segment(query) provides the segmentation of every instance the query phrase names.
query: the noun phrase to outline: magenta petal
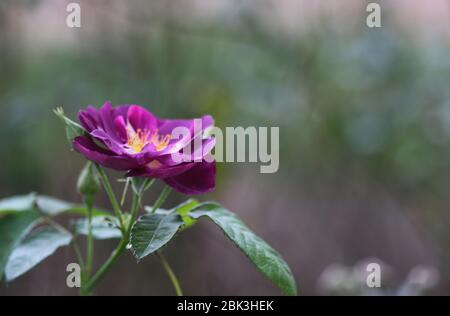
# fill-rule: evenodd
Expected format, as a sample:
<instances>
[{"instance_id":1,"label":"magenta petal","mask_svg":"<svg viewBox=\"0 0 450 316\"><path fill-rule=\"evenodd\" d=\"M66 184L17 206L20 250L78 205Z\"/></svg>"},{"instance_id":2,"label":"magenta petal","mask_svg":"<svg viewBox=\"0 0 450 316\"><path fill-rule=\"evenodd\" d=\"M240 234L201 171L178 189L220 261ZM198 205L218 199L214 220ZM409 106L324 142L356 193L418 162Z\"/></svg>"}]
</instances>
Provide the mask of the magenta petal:
<instances>
[{"instance_id":1,"label":"magenta petal","mask_svg":"<svg viewBox=\"0 0 450 316\"><path fill-rule=\"evenodd\" d=\"M162 151L158 152L158 156L161 156L178 152L184 147L189 145L195 138L202 138L202 132L207 128L211 126L214 122L213 118L209 115L205 115L200 119L191 119L187 120L179 119L171 120L173 119L158 119L158 130L161 135L172 134L175 128L185 128L190 132L185 134L178 138L172 138L168 146ZM201 120L201 125L195 126L196 120Z\"/></svg>"},{"instance_id":2,"label":"magenta petal","mask_svg":"<svg viewBox=\"0 0 450 316\"><path fill-rule=\"evenodd\" d=\"M185 162L199 162L203 161L206 156L211 152L215 145L216 141L214 137L210 137L206 139L200 140L201 144L197 149L193 147L197 145L192 142L187 145L181 150L173 154L169 154L162 155L154 158L158 160L158 161L165 165L170 166L176 165L180 163L180 161ZM191 154L188 153L189 146L191 146ZM173 155L177 155L178 156L176 160L173 159Z\"/></svg>"},{"instance_id":3,"label":"magenta petal","mask_svg":"<svg viewBox=\"0 0 450 316\"><path fill-rule=\"evenodd\" d=\"M124 117L120 115L114 119L114 125L116 132L117 136L119 137L122 142L126 143L127 139L127 129Z\"/></svg>"},{"instance_id":4,"label":"magenta petal","mask_svg":"<svg viewBox=\"0 0 450 316\"><path fill-rule=\"evenodd\" d=\"M173 130L177 127L183 127L187 128L190 132L192 137L196 136L200 132L213 125L214 121L210 115L206 115L197 120L201 120L201 126L195 127L199 130L194 136L194 123L195 119L158 119L158 129L160 134L171 134Z\"/></svg>"},{"instance_id":5,"label":"magenta petal","mask_svg":"<svg viewBox=\"0 0 450 316\"><path fill-rule=\"evenodd\" d=\"M130 107L130 105L124 104L125 105L120 105L115 108L115 116L122 116L125 120L127 117L128 111Z\"/></svg>"},{"instance_id":6,"label":"magenta petal","mask_svg":"<svg viewBox=\"0 0 450 316\"><path fill-rule=\"evenodd\" d=\"M130 170L126 176L131 177L135 176L142 177L166 178L176 176L188 171L190 169L196 164L192 163L186 163L170 167L162 165L158 168L151 168L147 166L142 168Z\"/></svg>"},{"instance_id":7,"label":"magenta petal","mask_svg":"<svg viewBox=\"0 0 450 316\"><path fill-rule=\"evenodd\" d=\"M212 116L210 115L204 115L202 118L202 129L204 130L209 127L213 125L214 124L214 120Z\"/></svg>"},{"instance_id":8,"label":"magenta petal","mask_svg":"<svg viewBox=\"0 0 450 316\"><path fill-rule=\"evenodd\" d=\"M215 186L215 177L216 169L215 162L210 163L206 162L202 162L200 163L196 163L192 168L185 172L179 175L172 177L164 179L165 182L176 190L182 193L189 194L201 194L209 192L213 190Z\"/></svg>"},{"instance_id":9,"label":"magenta petal","mask_svg":"<svg viewBox=\"0 0 450 316\"><path fill-rule=\"evenodd\" d=\"M189 145L191 145L191 155L186 155L189 156L185 158L190 159L189 161L194 161L199 162L197 161L202 161L204 157L210 153L214 147L217 140L213 137L209 137L209 138L201 140L202 145L197 148L192 148L197 145L193 142Z\"/></svg>"},{"instance_id":10,"label":"magenta petal","mask_svg":"<svg viewBox=\"0 0 450 316\"><path fill-rule=\"evenodd\" d=\"M148 130L154 131L156 127L156 119L147 109L137 105L131 105L128 110L127 117L133 128L136 130L140 129L143 130L147 129Z\"/></svg>"},{"instance_id":11,"label":"magenta petal","mask_svg":"<svg viewBox=\"0 0 450 316\"><path fill-rule=\"evenodd\" d=\"M116 133L114 125L115 111L111 104L111 102L107 101L100 109L99 111L101 120L102 120L103 126L104 131L112 138L119 140L119 139Z\"/></svg>"},{"instance_id":12,"label":"magenta petal","mask_svg":"<svg viewBox=\"0 0 450 316\"><path fill-rule=\"evenodd\" d=\"M99 127L100 123L98 112L98 110L92 106L88 106L86 110L80 110L78 113L78 118L81 124L86 131L89 132Z\"/></svg>"},{"instance_id":13,"label":"magenta petal","mask_svg":"<svg viewBox=\"0 0 450 316\"><path fill-rule=\"evenodd\" d=\"M137 105L123 105L113 108L110 102L106 102L99 110L90 106L85 110L80 111L78 116L81 124L91 136L76 137L73 142L73 147L87 158L106 167L118 170L127 170L129 176L151 177L160 178L178 191L188 194L197 194L209 192L215 188L215 162L209 163L205 161L206 157L211 151L215 143L214 137L203 139L203 131L214 123L211 116L206 115L199 119L182 120L178 119L158 119L145 108ZM153 139L146 139L136 138L128 139L130 124L136 133L140 129L145 133L155 133L158 129L158 134L154 134L150 137L165 137L172 134L172 138L163 150L159 150ZM185 161L173 160L172 154L177 153L183 155L183 149L198 143L204 145L185 155ZM173 129L183 127L188 131L181 138L173 137ZM142 142L143 148L136 149L130 142ZM201 122L201 126L194 126L199 121ZM141 137L147 134L137 134Z\"/></svg>"},{"instance_id":14,"label":"magenta petal","mask_svg":"<svg viewBox=\"0 0 450 316\"><path fill-rule=\"evenodd\" d=\"M194 127L194 120L173 119L159 119L158 122L158 130L160 134L172 134L173 130L178 127L182 127L186 128L190 131L193 131Z\"/></svg>"},{"instance_id":15,"label":"magenta petal","mask_svg":"<svg viewBox=\"0 0 450 316\"><path fill-rule=\"evenodd\" d=\"M90 133L91 136L105 144L110 150L117 154L124 154L125 152L123 145L123 144L109 134L104 131L100 129L96 129Z\"/></svg>"},{"instance_id":16,"label":"magenta petal","mask_svg":"<svg viewBox=\"0 0 450 316\"><path fill-rule=\"evenodd\" d=\"M84 155L87 159L100 164L100 165L117 170L129 170L138 167L134 162L126 157L116 155L111 151L100 147L96 144L89 138L84 136L78 136L73 141L73 146L76 151Z\"/></svg>"}]
</instances>

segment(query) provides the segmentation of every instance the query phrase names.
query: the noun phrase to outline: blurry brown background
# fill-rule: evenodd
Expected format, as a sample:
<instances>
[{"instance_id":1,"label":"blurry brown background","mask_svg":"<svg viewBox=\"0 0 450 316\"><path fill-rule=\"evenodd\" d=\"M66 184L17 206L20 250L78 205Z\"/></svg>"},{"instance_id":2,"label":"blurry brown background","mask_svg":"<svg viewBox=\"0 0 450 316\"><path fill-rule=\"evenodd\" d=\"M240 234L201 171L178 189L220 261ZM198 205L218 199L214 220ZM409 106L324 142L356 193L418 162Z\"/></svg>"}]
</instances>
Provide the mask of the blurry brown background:
<instances>
[{"instance_id":1,"label":"blurry brown background","mask_svg":"<svg viewBox=\"0 0 450 316\"><path fill-rule=\"evenodd\" d=\"M99 106L109 99L115 104L132 103L145 105L159 117L197 117L206 113L213 114L217 126L280 126L280 168L277 174L259 174L259 164L219 164L216 191L199 199L215 199L233 211L283 255L293 270L301 294L450 294L450 193L450 2L443 0L420 1L402 0L379 1L382 7L382 27L371 29L365 25L367 0L210 1L200 0L157 1L80 0L82 27L71 29L65 26L67 1L7 0L0 2L0 198L33 191L74 201L81 201L75 192L75 183L84 158L68 149L61 123L50 110L61 105L69 116L75 117L77 110L90 104ZM256 271L245 257L210 223L204 221L182 234L164 250L188 295L279 295L279 291ZM134 258L126 254L111 271L97 290L97 294L173 295L171 285L156 259L148 258L136 265ZM75 260L71 249L63 249L12 284L0 284L0 295L75 295L76 291L65 286L66 265ZM383 263L382 290L370 291L360 284L359 271L365 261ZM96 242L97 259L105 259L114 246L114 241ZM173 193L165 206L175 205L186 197ZM102 194L97 204L108 208L107 199ZM158 193L156 189L145 198L149 204Z\"/></svg>"}]
</instances>

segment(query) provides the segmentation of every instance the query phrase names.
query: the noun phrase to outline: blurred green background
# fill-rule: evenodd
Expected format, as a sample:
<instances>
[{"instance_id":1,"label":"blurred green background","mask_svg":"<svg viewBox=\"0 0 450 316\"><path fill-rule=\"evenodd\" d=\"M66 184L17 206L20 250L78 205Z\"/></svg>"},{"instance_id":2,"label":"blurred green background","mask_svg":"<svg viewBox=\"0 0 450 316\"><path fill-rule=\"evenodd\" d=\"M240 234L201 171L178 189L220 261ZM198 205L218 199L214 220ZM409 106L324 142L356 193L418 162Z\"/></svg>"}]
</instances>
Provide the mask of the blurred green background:
<instances>
[{"instance_id":1,"label":"blurred green background","mask_svg":"<svg viewBox=\"0 0 450 316\"><path fill-rule=\"evenodd\" d=\"M115 104L132 103L144 105L160 117L196 117L208 113L214 116L217 126L280 126L280 170L274 174L259 174L259 164L219 163L216 191L199 199L215 199L233 211L284 256L294 272L301 294L363 294L369 291L356 280L363 261L380 262L383 268L382 289L368 294L450 294L450 193L450 44L449 38L450 5L445 1L382 1L382 28L366 27L366 1L212 1L200 0L154 1L80 0L82 27L70 29L65 25L67 1L5 0L0 2L0 198L33 191L74 201L81 201L75 190L76 179L84 161L80 155L69 150L61 122L51 113L54 107L63 106L67 115L74 118L79 109L90 104L99 106L109 99ZM182 235L165 249L187 295L279 295L278 290L258 273L244 256L213 225L203 222ZM156 259L150 257L137 265L131 256L125 256L98 288L97 294L135 294L140 295L173 294L170 283ZM0 286L0 295L29 294L77 294L65 286L66 266L75 256L68 250L62 250L14 283ZM114 248L114 242L97 242L98 264ZM186 198L174 193L166 204L172 206ZM144 198L150 203L157 193L157 189ZM98 202L103 207L109 206L103 195Z\"/></svg>"}]
</instances>

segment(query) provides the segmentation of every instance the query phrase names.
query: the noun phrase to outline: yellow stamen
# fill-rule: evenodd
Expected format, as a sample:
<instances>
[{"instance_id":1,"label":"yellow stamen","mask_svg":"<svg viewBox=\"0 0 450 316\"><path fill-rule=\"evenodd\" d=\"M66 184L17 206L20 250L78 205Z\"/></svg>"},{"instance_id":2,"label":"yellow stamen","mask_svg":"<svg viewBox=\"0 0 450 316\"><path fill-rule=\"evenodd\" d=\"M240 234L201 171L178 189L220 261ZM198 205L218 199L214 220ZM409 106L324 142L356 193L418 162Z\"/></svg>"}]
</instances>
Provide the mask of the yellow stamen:
<instances>
[{"instance_id":1,"label":"yellow stamen","mask_svg":"<svg viewBox=\"0 0 450 316\"><path fill-rule=\"evenodd\" d=\"M171 135L169 134L163 136L158 134L158 129L153 133L146 129L143 130L139 128L136 132L132 127L128 127L127 132L127 145L136 153L140 153L147 144L152 143L155 147L157 151L161 151L165 149L168 145L171 139Z\"/></svg>"},{"instance_id":2,"label":"yellow stamen","mask_svg":"<svg viewBox=\"0 0 450 316\"><path fill-rule=\"evenodd\" d=\"M143 130L139 128L136 132L134 129L130 128L127 131L128 136L127 145L136 153L137 153L141 152L144 147L149 143L149 137L151 133L151 132L146 129Z\"/></svg>"},{"instance_id":3,"label":"yellow stamen","mask_svg":"<svg viewBox=\"0 0 450 316\"><path fill-rule=\"evenodd\" d=\"M152 144L154 145L157 151L161 151L165 149L168 145L171 139L171 135L169 134L162 136L158 134L158 130L156 130L151 139Z\"/></svg>"}]
</instances>

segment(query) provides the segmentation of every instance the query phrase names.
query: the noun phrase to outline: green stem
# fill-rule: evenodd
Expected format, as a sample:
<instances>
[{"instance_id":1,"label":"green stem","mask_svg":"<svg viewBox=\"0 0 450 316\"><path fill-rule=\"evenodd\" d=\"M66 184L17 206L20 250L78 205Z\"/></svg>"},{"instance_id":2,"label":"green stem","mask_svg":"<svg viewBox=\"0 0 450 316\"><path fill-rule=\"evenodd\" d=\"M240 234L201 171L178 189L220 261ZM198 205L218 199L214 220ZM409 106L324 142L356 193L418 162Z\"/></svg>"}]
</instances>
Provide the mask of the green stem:
<instances>
[{"instance_id":1,"label":"green stem","mask_svg":"<svg viewBox=\"0 0 450 316\"><path fill-rule=\"evenodd\" d=\"M81 291L82 295L90 294L92 290L116 261L126 248L128 241L128 237L122 237L122 238L119 244L105 263L104 263L93 277L87 281L86 285L82 287Z\"/></svg>"},{"instance_id":2,"label":"green stem","mask_svg":"<svg viewBox=\"0 0 450 316\"><path fill-rule=\"evenodd\" d=\"M82 286L81 293L83 295L87 295L91 293L93 288L94 288L116 261L126 248L129 241L130 233L133 223L136 219L140 205L142 193L145 189L140 190L139 192L134 194L133 199L132 206L130 211L131 215L130 221L128 227L124 227L121 214L123 214L118 204L107 177L104 171L100 166L96 165L106 191L110 199L112 205L117 217L119 218L123 234L119 244L107 260L91 278ZM182 294L181 288L177 279L170 266L163 256L159 254L160 259L162 264L173 284L176 291L177 295L181 296ZM156 202L152 210L153 214L164 202L172 189L166 186L161 193ZM147 188L154 182L150 182L142 188Z\"/></svg>"},{"instance_id":3,"label":"green stem","mask_svg":"<svg viewBox=\"0 0 450 316\"><path fill-rule=\"evenodd\" d=\"M90 277L93 267L94 243L93 239L92 226L92 203L91 203L87 201L86 203L88 214L88 233L87 238L86 253L87 251L86 258L86 263L85 274L87 279Z\"/></svg>"},{"instance_id":4,"label":"green stem","mask_svg":"<svg viewBox=\"0 0 450 316\"><path fill-rule=\"evenodd\" d=\"M177 278L169 264L163 255L159 252L157 252L159 258L161 262L161 263L169 277L175 290L177 296L183 296L183 293L181 287Z\"/></svg>"},{"instance_id":5,"label":"green stem","mask_svg":"<svg viewBox=\"0 0 450 316\"><path fill-rule=\"evenodd\" d=\"M138 212L141 200L141 194L134 194L133 199L132 205L130 213L131 213L131 215L128 227L126 231L126 235L129 238L132 226L137 217Z\"/></svg>"},{"instance_id":6,"label":"green stem","mask_svg":"<svg viewBox=\"0 0 450 316\"><path fill-rule=\"evenodd\" d=\"M147 181L143 187L143 189L142 193L147 190L153 185L156 180L155 178L152 179Z\"/></svg>"},{"instance_id":7,"label":"green stem","mask_svg":"<svg viewBox=\"0 0 450 316\"><path fill-rule=\"evenodd\" d=\"M130 237L131 228L137 217L138 212L141 202L141 198L143 194L146 190L150 188L155 181L155 179L146 179L145 181L140 188L137 193L134 194L130 213L131 213L130 219L128 227L126 231L126 236Z\"/></svg>"},{"instance_id":8,"label":"green stem","mask_svg":"<svg viewBox=\"0 0 450 316\"><path fill-rule=\"evenodd\" d=\"M77 259L79 262L82 271L83 269L84 271L84 261L81 252L75 239L73 239L71 243L71 244L76 255Z\"/></svg>"},{"instance_id":9,"label":"green stem","mask_svg":"<svg viewBox=\"0 0 450 316\"><path fill-rule=\"evenodd\" d=\"M157 252L157 254L159 258L162 265L170 279L175 290L177 296L183 296L183 293L181 287L177 278L171 267L163 255L159 252ZM171 191L171 189L169 186L165 186L163 190L160 194L151 211L152 214L155 213L158 208L164 203Z\"/></svg>"},{"instance_id":10,"label":"green stem","mask_svg":"<svg viewBox=\"0 0 450 316\"><path fill-rule=\"evenodd\" d=\"M105 263L101 266L97 272L92 278L88 280L86 284L81 291L83 295L90 294L92 290L103 277L123 252L125 250L129 240L130 231L133 223L136 219L140 204L142 192L137 193L139 194L134 194L133 201L130 213L131 213L131 216L129 224L125 231L119 244Z\"/></svg>"},{"instance_id":11,"label":"green stem","mask_svg":"<svg viewBox=\"0 0 450 316\"><path fill-rule=\"evenodd\" d=\"M167 198L171 191L171 189L169 186L165 186L163 190L159 196L153 207L151 211L151 213L155 213L158 208L162 205Z\"/></svg>"},{"instance_id":12,"label":"green stem","mask_svg":"<svg viewBox=\"0 0 450 316\"><path fill-rule=\"evenodd\" d=\"M130 181L130 178L126 178L125 184L122 195L120 202L120 206L124 206L123 205L125 202L125 200L127 193Z\"/></svg>"},{"instance_id":13,"label":"green stem","mask_svg":"<svg viewBox=\"0 0 450 316\"><path fill-rule=\"evenodd\" d=\"M102 167L101 167L97 164L95 164L97 170L100 176L105 190L110 200L110 202L112 206L116 216L119 220L121 229L122 229L123 234L125 229L122 216L122 212L120 207L115 196L110 183L106 174Z\"/></svg>"}]
</instances>

